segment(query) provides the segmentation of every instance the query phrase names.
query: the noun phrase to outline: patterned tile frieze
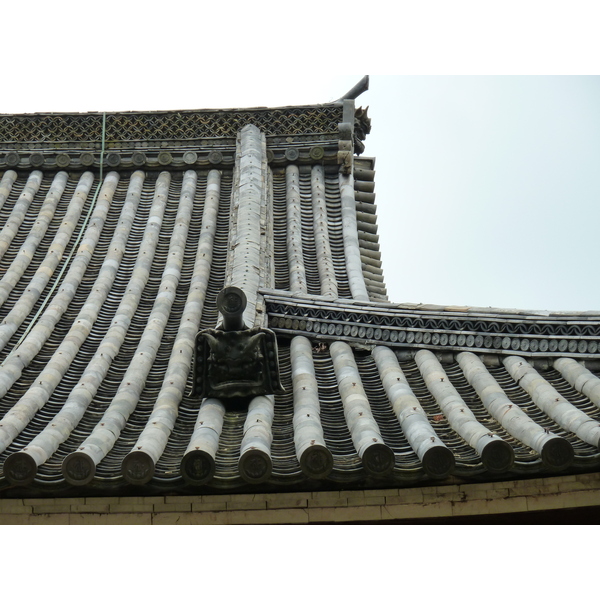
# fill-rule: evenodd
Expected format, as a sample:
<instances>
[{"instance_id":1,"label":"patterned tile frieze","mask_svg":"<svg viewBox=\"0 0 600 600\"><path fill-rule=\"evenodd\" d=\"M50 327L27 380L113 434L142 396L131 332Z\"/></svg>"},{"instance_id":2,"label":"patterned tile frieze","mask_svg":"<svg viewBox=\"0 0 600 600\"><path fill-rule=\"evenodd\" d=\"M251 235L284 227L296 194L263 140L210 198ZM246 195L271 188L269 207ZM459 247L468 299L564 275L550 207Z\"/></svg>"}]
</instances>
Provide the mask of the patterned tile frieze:
<instances>
[{"instance_id":1,"label":"patterned tile frieze","mask_svg":"<svg viewBox=\"0 0 600 600\"><path fill-rule=\"evenodd\" d=\"M158 169L185 170L189 168L211 169L215 168L233 168L235 160L235 140L203 141L201 145L178 140L170 142L151 144L146 143L141 145L136 142L125 142L109 145L105 150L102 163L106 167L114 169ZM81 144L58 148L54 146L46 148L33 147L29 144L0 144L0 168L29 170L33 168L42 170L77 169L100 168L102 154L100 142L89 142L87 147ZM292 153L282 148L270 147L267 152L267 161L274 167L283 167L288 164L310 165L316 162L326 165L337 165L337 147L333 142L328 145L314 145L312 141L304 142L300 141ZM7 151L2 153L2 145Z\"/></svg>"},{"instance_id":2,"label":"patterned tile frieze","mask_svg":"<svg viewBox=\"0 0 600 600\"><path fill-rule=\"evenodd\" d=\"M337 163L338 139L338 125L342 118L342 107L337 105L272 109L106 113L104 164L112 168L151 168L232 165L237 133L244 125L254 124L267 136L270 149L268 159L276 164L291 162L321 161ZM0 115L0 168L86 168L99 166L103 134L103 113Z\"/></svg>"},{"instance_id":3,"label":"patterned tile frieze","mask_svg":"<svg viewBox=\"0 0 600 600\"><path fill-rule=\"evenodd\" d=\"M574 319L544 317L539 320L504 318L498 315L488 317L461 315L416 315L396 309L342 306L312 303L290 302L273 297L267 297L267 305L270 327L281 333L296 333L301 330L311 337L328 337L364 343L376 343L392 346L456 350L465 350L533 356L558 354L598 358L600 343L600 320L587 321Z\"/></svg>"},{"instance_id":4,"label":"patterned tile frieze","mask_svg":"<svg viewBox=\"0 0 600 600\"><path fill-rule=\"evenodd\" d=\"M315 106L266 109L105 113L63 113L16 115L0 115L0 168L19 169L86 169L100 166L102 157L105 167L128 169L173 169L231 167L235 160L235 144L237 133L244 125L256 125L267 137L267 161L273 166L285 167L289 163L338 165L343 126L347 125L352 136L352 123L343 123L344 114L342 105L332 104Z\"/></svg>"},{"instance_id":5,"label":"patterned tile frieze","mask_svg":"<svg viewBox=\"0 0 600 600\"><path fill-rule=\"evenodd\" d=\"M254 124L268 136L338 133L338 123L342 121L342 107L338 105L266 109L145 112L106 113L106 139L111 140L132 140L159 141L176 139L225 138L235 138L239 129L247 124ZM30 142L48 141L55 142L94 141L102 137L102 113L0 115L0 142Z\"/></svg>"}]
</instances>

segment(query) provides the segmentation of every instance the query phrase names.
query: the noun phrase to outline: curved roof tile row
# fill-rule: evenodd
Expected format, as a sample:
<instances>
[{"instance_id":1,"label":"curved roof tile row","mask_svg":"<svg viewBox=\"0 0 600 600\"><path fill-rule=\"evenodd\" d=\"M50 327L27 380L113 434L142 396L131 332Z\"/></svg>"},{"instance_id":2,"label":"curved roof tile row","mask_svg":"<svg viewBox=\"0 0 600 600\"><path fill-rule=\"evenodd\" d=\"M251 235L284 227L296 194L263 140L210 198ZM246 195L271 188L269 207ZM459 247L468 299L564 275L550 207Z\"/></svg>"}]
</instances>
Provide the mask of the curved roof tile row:
<instances>
[{"instance_id":1,"label":"curved roof tile row","mask_svg":"<svg viewBox=\"0 0 600 600\"><path fill-rule=\"evenodd\" d=\"M369 339L368 344L309 337L301 331L282 330L278 335L282 393L253 398L246 410L227 411L218 399L191 399L194 339L197 331L219 324L216 297L225 285L240 285L250 298L244 319L248 325L269 325L264 295L295 303L299 319L323 305L342 313L350 307L366 314L448 315L453 309L391 305L385 295L377 235L371 159L358 159L350 176L327 164L268 166L266 138L255 125L246 125L239 134L235 168L146 171L110 171L100 181L95 173L5 171L0 183L0 437L0 490L28 488L42 494L72 493L74 488L111 492L145 484L147 490L234 489L254 485L284 490L318 486L406 484L455 475L478 478L598 468L600 428L599 381L595 372L570 359L560 358L541 373L521 355L491 361L470 352L437 354L406 342L412 353L403 353Z\"/></svg>"}]
</instances>

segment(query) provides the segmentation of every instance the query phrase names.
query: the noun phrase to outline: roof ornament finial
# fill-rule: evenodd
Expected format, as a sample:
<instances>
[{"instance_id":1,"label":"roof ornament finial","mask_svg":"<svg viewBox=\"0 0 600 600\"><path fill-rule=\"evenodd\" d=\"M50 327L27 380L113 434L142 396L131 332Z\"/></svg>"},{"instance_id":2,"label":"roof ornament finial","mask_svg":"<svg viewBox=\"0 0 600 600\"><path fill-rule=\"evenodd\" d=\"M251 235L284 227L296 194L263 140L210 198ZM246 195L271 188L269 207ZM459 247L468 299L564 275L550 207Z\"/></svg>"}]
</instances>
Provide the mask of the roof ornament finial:
<instances>
[{"instance_id":1,"label":"roof ornament finial","mask_svg":"<svg viewBox=\"0 0 600 600\"><path fill-rule=\"evenodd\" d=\"M247 300L244 292L237 287L229 286L220 291L217 300L217 306L223 317L221 324L214 329L204 329L196 335L194 366L194 382L191 398L209 398L223 399L226 409L246 409L249 401L256 396L273 394L284 391L280 382L276 335L269 329L257 327L249 328L244 324L243 315Z\"/></svg>"},{"instance_id":2,"label":"roof ornament finial","mask_svg":"<svg viewBox=\"0 0 600 600\"><path fill-rule=\"evenodd\" d=\"M355 99L361 94L369 89L369 76L365 75L360 81L341 97L340 97L338 101L349 99Z\"/></svg>"}]
</instances>

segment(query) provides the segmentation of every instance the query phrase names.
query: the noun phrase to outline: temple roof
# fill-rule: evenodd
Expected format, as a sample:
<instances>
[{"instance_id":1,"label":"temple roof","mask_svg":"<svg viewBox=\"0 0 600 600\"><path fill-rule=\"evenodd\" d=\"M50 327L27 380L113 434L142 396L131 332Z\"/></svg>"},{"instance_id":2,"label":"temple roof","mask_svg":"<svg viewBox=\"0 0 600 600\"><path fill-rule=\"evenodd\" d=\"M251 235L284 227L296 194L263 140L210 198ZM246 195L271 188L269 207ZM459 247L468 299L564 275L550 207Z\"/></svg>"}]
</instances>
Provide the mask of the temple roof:
<instances>
[{"instance_id":1,"label":"temple roof","mask_svg":"<svg viewBox=\"0 0 600 600\"><path fill-rule=\"evenodd\" d=\"M474 481L598 469L600 430L600 312L556 313L394 303L387 295L381 262L375 199L375 158L361 156L370 126L367 111L355 106L356 90L336 103L297 107L162 112L0 115L0 495L38 495L180 493L257 489L289 490L412 485L456 477ZM218 398L193 398L195 334L219 326L217 295L226 285L241 288L249 300L243 316L246 325L276 332L282 392L252 398L247 410L227 410Z\"/></svg>"}]
</instances>

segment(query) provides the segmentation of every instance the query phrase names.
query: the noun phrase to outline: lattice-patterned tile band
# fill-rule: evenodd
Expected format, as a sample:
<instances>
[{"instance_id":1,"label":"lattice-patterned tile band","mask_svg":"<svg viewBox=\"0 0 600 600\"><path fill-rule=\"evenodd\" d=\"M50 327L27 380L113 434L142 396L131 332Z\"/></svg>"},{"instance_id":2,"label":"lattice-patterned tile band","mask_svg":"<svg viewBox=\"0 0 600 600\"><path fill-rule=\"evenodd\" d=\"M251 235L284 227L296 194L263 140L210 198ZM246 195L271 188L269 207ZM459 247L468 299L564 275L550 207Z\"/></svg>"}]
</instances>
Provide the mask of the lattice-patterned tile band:
<instances>
[{"instance_id":1,"label":"lattice-patterned tile band","mask_svg":"<svg viewBox=\"0 0 600 600\"><path fill-rule=\"evenodd\" d=\"M374 343L392 346L458 351L466 350L529 356L572 356L576 358L600 358L600 321L572 321L545 319L543 321L473 317L420 316L405 314L399 311L356 310L295 305L269 299L267 303L269 318L269 327L280 333L295 333L302 332L310 337L341 339L363 343Z\"/></svg>"},{"instance_id":2,"label":"lattice-patterned tile band","mask_svg":"<svg viewBox=\"0 0 600 600\"><path fill-rule=\"evenodd\" d=\"M268 136L289 136L319 134L338 134L338 124L342 119L342 107L335 105L255 110L146 112L106 113L106 141L129 141L142 140L146 142L172 140L196 140L206 138L235 138L239 129L249 123L257 126ZM99 141L102 136L102 113L82 113L78 114L52 114L0 115L0 142L47 142L58 143Z\"/></svg>"}]
</instances>

